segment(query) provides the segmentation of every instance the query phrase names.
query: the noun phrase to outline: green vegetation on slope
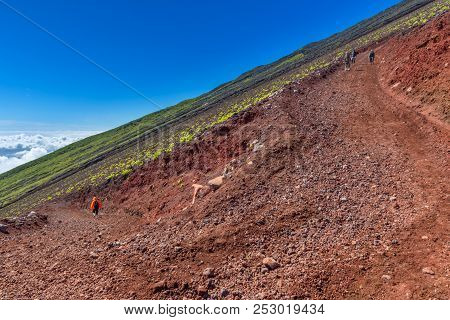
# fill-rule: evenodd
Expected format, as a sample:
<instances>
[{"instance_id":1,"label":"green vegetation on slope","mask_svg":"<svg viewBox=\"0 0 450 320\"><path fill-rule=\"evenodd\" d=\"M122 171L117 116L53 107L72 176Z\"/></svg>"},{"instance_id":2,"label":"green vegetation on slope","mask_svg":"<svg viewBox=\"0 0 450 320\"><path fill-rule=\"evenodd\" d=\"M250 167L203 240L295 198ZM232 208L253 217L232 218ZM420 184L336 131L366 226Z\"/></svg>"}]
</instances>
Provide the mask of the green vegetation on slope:
<instances>
[{"instance_id":1,"label":"green vegetation on slope","mask_svg":"<svg viewBox=\"0 0 450 320\"><path fill-rule=\"evenodd\" d=\"M242 75L235 80L225 84L195 99L188 100L166 109L156 112L112 130L77 142L39 159L0 175L0 215L12 215L44 202L90 186L99 184L119 176L127 176L137 167L150 160L158 158L161 154L171 151L176 144L189 142L202 132L213 126L223 122L240 112L271 96L287 84L305 77L332 64L352 47L364 47L380 40L394 33L423 24L438 14L450 10L450 0L413 0L403 2L379 14L325 40L311 44L269 65L259 67Z\"/></svg>"}]
</instances>

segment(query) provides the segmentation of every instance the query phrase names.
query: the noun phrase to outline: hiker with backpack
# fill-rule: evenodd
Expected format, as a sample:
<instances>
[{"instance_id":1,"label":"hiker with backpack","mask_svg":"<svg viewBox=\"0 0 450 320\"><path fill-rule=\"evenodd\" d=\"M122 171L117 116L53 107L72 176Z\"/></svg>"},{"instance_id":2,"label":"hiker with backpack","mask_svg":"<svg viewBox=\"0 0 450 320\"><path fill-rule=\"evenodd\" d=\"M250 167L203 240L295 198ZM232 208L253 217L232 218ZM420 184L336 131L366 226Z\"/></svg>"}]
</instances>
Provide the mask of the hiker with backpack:
<instances>
[{"instance_id":1,"label":"hiker with backpack","mask_svg":"<svg viewBox=\"0 0 450 320\"><path fill-rule=\"evenodd\" d=\"M356 50L354 49L352 49L351 56L351 61L354 65L356 62L356 58L358 54Z\"/></svg>"},{"instance_id":2,"label":"hiker with backpack","mask_svg":"<svg viewBox=\"0 0 450 320\"><path fill-rule=\"evenodd\" d=\"M351 60L351 56L350 52L347 52L345 55L344 59L345 67L345 71L350 71Z\"/></svg>"},{"instance_id":3,"label":"hiker with backpack","mask_svg":"<svg viewBox=\"0 0 450 320\"><path fill-rule=\"evenodd\" d=\"M90 208L92 211L94 217L98 216L99 212L99 211L102 207L102 203L101 202L98 198L94 196L91 203Z\"/></svg>"},{"instance_id":4,"label":"hiker with backpack","mask_svg":"<svg viewBox=\"0 0 450 320\"><path fill-rule=\"evenodd\" d=\"M373 49L372 49L369 54L369 58L370 64L374 64L375 58L375 53Z\"/></svg>"}]
</instances>

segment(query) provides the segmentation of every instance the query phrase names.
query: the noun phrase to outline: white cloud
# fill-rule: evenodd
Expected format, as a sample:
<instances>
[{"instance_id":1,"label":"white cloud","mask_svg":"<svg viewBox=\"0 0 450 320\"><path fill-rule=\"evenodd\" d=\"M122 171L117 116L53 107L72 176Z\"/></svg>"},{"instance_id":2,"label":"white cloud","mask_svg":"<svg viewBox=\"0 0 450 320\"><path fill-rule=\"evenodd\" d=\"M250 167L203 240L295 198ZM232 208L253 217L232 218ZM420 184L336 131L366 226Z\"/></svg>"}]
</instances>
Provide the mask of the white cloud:
<instances>
[{"instance_id":1,"label":"white cloud","mask_svg":"<svg viewBox=\"0 0 450 320\"><path fill-rule=\"evenodd\" d=\"M86 137L98 133L84 131L82 132L64 132L42 133L23 133L19 134L7 133L0 133L0 174L30 161L34 160L58 149Z\"/></svg>"},{"instance_id":2,"label":"white cloud","mask_svg":"<svg viewBox=\"0 0 450 320\"><path fill-rule=\"evenodd\" d=\"M12 169L24 163L21 159L13 157L9 158L8 157L0 156L0 173L2 173Z\"/></svg>"}]
</instances>

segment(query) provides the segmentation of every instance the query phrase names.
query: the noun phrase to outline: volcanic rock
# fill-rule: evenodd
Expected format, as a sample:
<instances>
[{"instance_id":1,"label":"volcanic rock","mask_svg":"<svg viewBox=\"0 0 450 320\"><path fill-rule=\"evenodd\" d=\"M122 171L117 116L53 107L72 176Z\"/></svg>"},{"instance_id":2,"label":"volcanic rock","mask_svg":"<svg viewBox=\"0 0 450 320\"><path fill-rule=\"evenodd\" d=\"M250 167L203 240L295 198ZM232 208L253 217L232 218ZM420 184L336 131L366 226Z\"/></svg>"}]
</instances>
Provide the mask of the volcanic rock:
<instances>
[{"instance_id":1,"label":"volcanic rock","mask_svg":"<svg viewBox=\"0 0 450 320\"><path fill-rule=\"evenodd\" d=\"M423 273L426 274L430 275L434 275L436 273L430 268L432 267L424 267L422 270Z\"/></svg>"},{"instance_id":2,"label":"volcanic rock","mask_svg":"<svg viewBox=\"0 0 450 320\"><path fill-rule=\"evenodd\" d=\"M263 265L267 267L270 270L274 270L280 267L280 265L277 261L270 257L267 257L263 259Z\"/></svg>"}]
</instances>

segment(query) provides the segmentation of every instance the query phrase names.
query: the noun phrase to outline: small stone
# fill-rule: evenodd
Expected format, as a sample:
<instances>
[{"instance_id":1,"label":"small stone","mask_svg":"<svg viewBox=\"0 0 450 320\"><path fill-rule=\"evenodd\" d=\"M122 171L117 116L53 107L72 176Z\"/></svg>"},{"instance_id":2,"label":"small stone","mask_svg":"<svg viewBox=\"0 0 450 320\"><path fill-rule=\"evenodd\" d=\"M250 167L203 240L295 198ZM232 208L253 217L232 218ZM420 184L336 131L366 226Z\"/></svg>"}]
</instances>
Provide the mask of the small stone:
<instances>
[{"instance_id":1,"label":"small stone","mask_svg":"<svg viewBox=\"0 0 450 320\"><path fill-rule=\"evenodd\" d=\"M223 288L222 290L221 288L220 295L222 298L223 298L229 295L229 291L227 289Z\"/></svg>"},{"instance_id":2,"label":"small stone","mask_svg":"<svg viewBox=\"0 0 450 320\"><path fill-rule=\"evenodd\" d=\"M158 282L154 284L153 283L152 290L155 293L160 292L166 289L167 287L167 285L165 281L163 280Z\"/></svg>"},{"instance_id":3,"label":"small stone","mask_svg":"<svg viewBox=\"0 0 450 320\"><path fill-rule=\"evenodd\" d=\"M190 286L188 282L184 282L181 287L183 290L187 290L191 287Z\"/></svg>"},{"instance_id":4,"label":"small stone","mask_svg":"<svg viewBox=\"0 0 450 320\"><path fill-rule=\"evenodd\" d=\"M420 238L423 240L428 240L428 236L425 235Z\"/></svg>"},{"instance_id":5,"label":"small stone","mask_svg":"<svg viewBox=\"0 0 450 320\"><path fill-rule=\"evenodd\" d=\"M413 91L412 90L412 87L408 87L406 91L409 92Z\"/></svg>"},{"instance_id":6,"label":"small stone","mask_svg":"<svg viewBox=\"0 0 450 320\"><path fill-rule=\"evenodd\" d=\"M214 289L216 287L215 284L214 280L212 279L208 279L207 286L208 289Z\"/></svg>"},{"instance_id":7,"label":"small stone","mask_svg":"<svg viewBox=\"0 0 450 320\"><path fill-rule=\"evenodd\" d=\"M389 196L389 201L395 201L397 198L395 196L391 196L390 198Z\"/></svg>"},{"instance_id":8,"label":"small stone","mask_svg":"<svg viewBox=\"0 0 450 320\"><path fill-rule=\"evenodd\" d=\"M213 268L207 268L203 271L202 275L203 273L203 276L205 276L209 278L211 278L215 276L215 273Z\"/></svg>"},{"instance_id":9,"label":"small stone","mask_svg":"<svg viewBox=\"0 0 450 320\"><path fill-rule=\"evenodd\" d=\"M91 251L89 255L92 259L97 259L99 256L96 252L92 251Z\"/></svg>"},{"instance_id":10,"label":"small stone","mask_svg":"<svg viewBox=\"0 0 450 320\"><path fill-rule=\"evenodd\" d=\"M356 245L357 243L358 242L354 240L350 243L353 245Z\"/></svg>"},{"instance_id":11,"label":"small stone","mask_svg":"<svg viewBox=\"0 0 450 320\"><path fill-rule=\"evenodd\" d=\"M391 280L391 276L389 275L382 275L382 277L381 278L386 281L387 281Z\"/></svg>"},{"instance_id":12,"label":"small stone","mask_svg":"<svg viewBox=\"0 0 450 320\"><path fill-rule=\"evenodd\" d=\"M270 257L266 257L265 259L264 257L262 264L270 270L274 270L280 267L280 264L272 258Z\"/></svg>"},{"instance_id":13,"label":"small stone","mask_svg":"<svg viewBox=\"0 0 450 320\"><path fill-rule=\"evenodd\" d=\"M395 239L391 241L391 244L396 245L400 242L399 241Z\"/></svg>"},{"instance_id":14,"label":"small stone","mask_svg":"<svg viewBox=\"0 0 450 320\"><path fill-rule=\"evenodd\" d=\"M50 266L49 270L52 271L56 269L57 269L57 268L59 265L59 263L57 262L55 263L51 266Z\"/></svg>"},{"instance_id":15,"label":"small stone","mask_svg":"<svg viewBox=\"0 0 450 320\"><path fill-rule=\"evenodd\" d=\"M7 229L7 225L1 224L0 225L0 232L4 233L8 233Z\"/></svg>"},{"instance_id":16,"label":"small stone","mask_svg":"<svg viewBox=\"0 0 450 320\"><path fill-rule=\"evenodd\" d=\"M230 178L232 175L232 169L228 167L225 167L223 172L222 175L227 178Z\"/></svg>"},{"instance_id":17,"label":"small stone","mask_svg":"<svg viewBox=\"0 0 450 320\"><path fill-rule=\"evenodd\" d=\"M207 288L203 286L199 286L197 289L197 291L198 295L203 297L207 295L208 294L208 290Z\"/></svg>"},{"instance_id":18,"label":"small stone","mask_svg":"<svg viewBox=\"0 0 450 320\"><path fill-rule=\"evenodd\" d=\"M263 149L264 148L264 144L257 142L259 143L254 144L253 148L253 152L257 152Z\"/></svg>"},{"instance_id":19,"label":"small stone","mask_svg":"<svg viewBox=\"0 0 450 320\"><path fill-rule=\"evenodd\" d=\"M29 213L28 213L27 217L31 219L37 218L37 216L36 212L32 211Z\"/></svg>"},{"instance_id":20,"label":"small stone","mask_svg":"<svg viewBox=\"0 0 450 320\"><path fill-rule=\"evenodd\" d=\"M171 289L175 289L179 288L180 285L179 285L178 281L172 281L168 284L168 288Z\"/></svg>"},{"instance_id":21,"label":"small stone","mask_svg":"<svg viewBox=\"0 0 450 320\"><path fill-rule=\"evenodd\" d=\"M423 273L426 274L433 275L436 273L429 267L424 267L422 270Z\"/></svg>"},{"instance_id":22,"label":"small stone","mask_svg":"<svg viewBox=\"0 0 450 320\"><path fill-rule=\"evenodd\" d=\"M264 274L268 272L270 270L268 268L264 267L261 268L261 273Z\"/></svg>"},{"instance_id":23,"label":"small stone","mask_svg":"<svg viewBox=\"0 0 450 320\"><path fill-rule=\"evenodd\" d=\"M340 200L342 202L346 202L347 200L347 198L345 197L341 197Z\"/></svg>"}]
</instances>

